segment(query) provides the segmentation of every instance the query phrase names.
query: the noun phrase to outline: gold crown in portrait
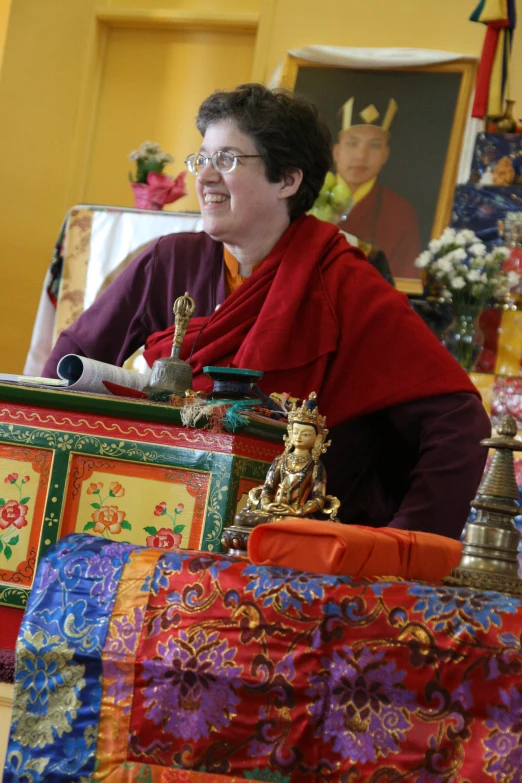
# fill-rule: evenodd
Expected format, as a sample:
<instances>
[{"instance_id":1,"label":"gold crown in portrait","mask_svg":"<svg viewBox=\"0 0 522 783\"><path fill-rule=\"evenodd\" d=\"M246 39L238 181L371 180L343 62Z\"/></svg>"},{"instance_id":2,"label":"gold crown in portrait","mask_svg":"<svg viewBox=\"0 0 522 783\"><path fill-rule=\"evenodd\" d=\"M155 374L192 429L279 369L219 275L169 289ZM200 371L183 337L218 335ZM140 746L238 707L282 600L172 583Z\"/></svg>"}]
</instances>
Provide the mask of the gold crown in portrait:
<instances>
[{"instance_id":1,"label":"gold crown in portrait","mask_svg":"<svg viewBox=\"0 0 522 783\"><path fill-rule=\"evenodd\" d=\"M374 104L370 104L360 111L358 115L362 121L359 122L353 118L355 97L352 97L343 104L340 110L342 113L342 132L359 125L374 125L388 132L398 110L398 105L394 98L389 99L387 110L380 125L377 121L381 115Z\"/></svg>"}]
</instances>

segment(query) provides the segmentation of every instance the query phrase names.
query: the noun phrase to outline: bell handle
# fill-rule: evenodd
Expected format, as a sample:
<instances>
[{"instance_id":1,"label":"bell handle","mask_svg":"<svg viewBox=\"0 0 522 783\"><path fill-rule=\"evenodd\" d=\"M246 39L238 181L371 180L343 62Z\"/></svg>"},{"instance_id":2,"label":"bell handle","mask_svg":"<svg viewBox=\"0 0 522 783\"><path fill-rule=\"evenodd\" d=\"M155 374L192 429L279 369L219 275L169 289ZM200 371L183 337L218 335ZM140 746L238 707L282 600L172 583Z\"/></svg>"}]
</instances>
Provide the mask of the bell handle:
<instances>
[{"instance_id":1,"label":"bell handle","mask_svg":"<svg viewBox=\"0 0 522 783\"><path fill-rule=\"evenodd\" d=\"M175 330L172 351L172 356L177 355L185 337L189 322L195 310L195 301L189 295L187 291L184 296L179 297L175 300L173 308L175 324Z\"/></svg>"}]
</instances>

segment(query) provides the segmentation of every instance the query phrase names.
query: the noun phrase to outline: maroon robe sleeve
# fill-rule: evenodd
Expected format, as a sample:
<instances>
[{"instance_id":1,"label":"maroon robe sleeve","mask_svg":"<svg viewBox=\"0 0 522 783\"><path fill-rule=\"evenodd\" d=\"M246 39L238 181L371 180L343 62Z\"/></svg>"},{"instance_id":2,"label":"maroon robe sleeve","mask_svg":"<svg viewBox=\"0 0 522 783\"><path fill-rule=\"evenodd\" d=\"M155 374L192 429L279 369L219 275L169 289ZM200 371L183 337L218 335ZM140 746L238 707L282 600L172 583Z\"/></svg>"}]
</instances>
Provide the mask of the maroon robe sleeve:
<instances>
[{"instance_id":1,"label":"maroon robe sleeve","mask_svg":"<svg viewBox=\"0 0 522 783\"><path fill-rule=\"evenodd\" d=\"M398 510L389 526L398 528L439 534L454 538L459 538L470 510L470 502L474 497L481 479L488 451L479 441L490 436L491 429L489 419L480 400L476 395L462 392L437 396L402 404L389 409L388 414L393 424L402 437L417 450L418 457L410 476L411 483Z\"/></svg>"},{"instance_id":2,"label":"maroon robe sleeve","mask_svg":"<svg viewBox=\"0 0 522 783\"><path fill-rule=\"evenodd\" d=\"M136 258L77 320L72 326L62 331L43 369L43 377L56 377L56 368L59 361L65 354L72 353L113 364L121 363L143 344L145 337L150 331L151 312L148 304L155 288L154 281L159 282L158 276L154 274L155 260L158 242L155 242Z\"/></svg>"},{"instance_id":3,"label":"maroon robe sleeve","mask_svg":"<svg viewBox=\"0 0 522 783\"><path fill-rule=\"evenodd\" d=\"M158 239L143 251L72 325L61 333L42 372L45 377L56 377L56 365L65 354L72 353L116 365L122 365L129 356L143 345L150 334L165 329L173 323L172 310L174 299L188 291L196 301L196 315L209 315L225 296L222 246L201 233L179 233Z\"/></svg>"}]
</instances>

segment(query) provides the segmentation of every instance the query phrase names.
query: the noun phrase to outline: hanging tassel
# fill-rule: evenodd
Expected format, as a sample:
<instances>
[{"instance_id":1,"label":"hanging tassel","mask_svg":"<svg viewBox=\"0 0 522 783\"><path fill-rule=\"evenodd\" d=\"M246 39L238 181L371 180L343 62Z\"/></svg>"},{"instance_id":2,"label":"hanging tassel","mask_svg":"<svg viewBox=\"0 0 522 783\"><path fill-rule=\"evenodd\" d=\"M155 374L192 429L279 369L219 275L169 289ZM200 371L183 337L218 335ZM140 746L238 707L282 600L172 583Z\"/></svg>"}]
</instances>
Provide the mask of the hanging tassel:
<instances>
[{"instance_id":1,"label":"hanging tassel","mask_svg":"<svg viewBox=\"0 0 522 783\"><path fill-rule=\"evenodd\" d=\"M198 427L214 433L218 433L223 431L223 423L226 411L226 406L221 403L215 404L206 402L206 400L195 397L184 405L180 412L182 424L186 427Z\"/></svg>"},{"instance_id":2,"label":"hanging tassel","mask_svg":"<svg viewBox=\"0 0 522 783\"><path fill-rule=\"evenodd\" d=\"M482 23L487 26L486 34L477 76L476 90L472 112L472 117L497 116L501 114L506 86L509 97L509 60L511 51L512 33L516 23L515 0L480 0L477 6L469 17L471 21Z\"/></svg>"},{"instance_id":3,"label":"hanging tassel","mask_svg":"<svg viewBox=\"0 0 522 783\"><path fill-rule=\"evenodd\" d=\"M226 410L224 418L224 424L229 431L234 432L245 427L248 423L248 419L241 415L241 413L258 405L258 400L244 400L242 401L238 401Z\"/></svg>"}]
</instances>

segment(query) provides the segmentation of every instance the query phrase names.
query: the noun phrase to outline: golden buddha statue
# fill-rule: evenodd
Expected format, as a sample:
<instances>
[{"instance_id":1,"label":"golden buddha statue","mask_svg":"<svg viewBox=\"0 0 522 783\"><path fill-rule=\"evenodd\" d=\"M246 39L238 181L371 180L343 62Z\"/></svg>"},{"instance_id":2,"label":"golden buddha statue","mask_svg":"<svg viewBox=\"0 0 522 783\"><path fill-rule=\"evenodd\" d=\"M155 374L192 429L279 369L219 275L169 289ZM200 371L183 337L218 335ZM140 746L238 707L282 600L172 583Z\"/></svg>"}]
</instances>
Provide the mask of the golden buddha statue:
<instances>
[{"instance_id":1,"label":"golden buddha statue","mask_svg":"<svg viewBox=\"0 0 522 783\"><path fill-rule=\"evenodd\" d=\"M236 515L234 526L224 529L223 543L230 551L239 552L246 551L249 529L260 524L290 517L328 517L335 522L340 500L326 494L326 472L320 458L331 443L326 441L328 431L325 426L325 417L320 415L317 406L317 396L313 391L300 407L294 407L288 416L288 433L285 437L285 452L275 459L268 471L264 485L251 490L245 507Z\"/></svg>"}]
</instances>

